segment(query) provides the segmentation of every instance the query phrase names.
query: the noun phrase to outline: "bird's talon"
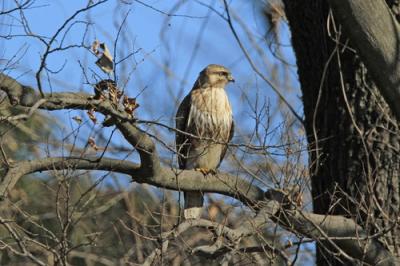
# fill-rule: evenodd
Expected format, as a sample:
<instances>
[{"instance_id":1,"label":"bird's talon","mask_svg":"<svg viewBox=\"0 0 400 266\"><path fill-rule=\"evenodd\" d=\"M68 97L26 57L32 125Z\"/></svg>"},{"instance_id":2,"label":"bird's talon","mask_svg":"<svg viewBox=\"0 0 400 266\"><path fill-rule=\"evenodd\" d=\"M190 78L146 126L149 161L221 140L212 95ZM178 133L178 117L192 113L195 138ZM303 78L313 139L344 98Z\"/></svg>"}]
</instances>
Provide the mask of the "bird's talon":
<instances>
[{"instance_id":1,"label":"bird's talon","mask_svg":"<svg viewBox=\"0 0 400 266\"><path fill-rule=\"evenodd\" d=\"M216 173L216 171L212 169L202 168L195 168L195 170L200 172L205 176L207 176L209 174L215 175Z\"/></svg>"}]
</instances>

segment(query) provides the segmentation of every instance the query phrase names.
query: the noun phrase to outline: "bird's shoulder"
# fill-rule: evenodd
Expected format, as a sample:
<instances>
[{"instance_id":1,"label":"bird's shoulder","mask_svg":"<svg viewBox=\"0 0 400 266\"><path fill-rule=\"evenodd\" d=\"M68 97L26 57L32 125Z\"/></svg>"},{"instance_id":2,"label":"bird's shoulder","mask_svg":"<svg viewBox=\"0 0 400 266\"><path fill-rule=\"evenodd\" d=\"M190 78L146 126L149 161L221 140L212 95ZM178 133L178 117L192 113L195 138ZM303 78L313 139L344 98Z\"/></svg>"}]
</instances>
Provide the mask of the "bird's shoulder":
<instances>
[{"instance_id":1,"label":"bird's shoulder","mask_svg":"<svg viewBox=\"0 0 400 266\"><path fill-rule=\"evenodd\" d=\"M178 117L178 115L182 115L183 113L187 111L187 110L190 106L191 102L191 93L187 94L181 102L178 107L176 116Z\"/></svg>"}]
</instances>

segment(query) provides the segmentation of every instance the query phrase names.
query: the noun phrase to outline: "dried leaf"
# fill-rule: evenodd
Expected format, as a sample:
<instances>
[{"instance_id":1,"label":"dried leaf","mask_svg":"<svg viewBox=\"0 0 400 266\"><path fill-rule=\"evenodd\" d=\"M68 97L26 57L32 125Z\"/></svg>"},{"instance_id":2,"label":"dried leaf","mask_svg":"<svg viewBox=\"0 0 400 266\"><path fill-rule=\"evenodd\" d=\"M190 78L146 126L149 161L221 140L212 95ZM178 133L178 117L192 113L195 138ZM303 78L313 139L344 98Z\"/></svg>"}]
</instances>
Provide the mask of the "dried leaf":
<instances>
[{"instance_id":1,"label":"dried leaf","mask_svg":"<svg viewBox=\"0 0 400 266\"><path fill-rule=\"evenodd\" d=\"M92 108L88 110L87 113L90 119L95 124L97 123L97 119L95 115L95 108Z\"/></svg>"},{"instance_id":2,"label":"dried leaf","mask_svg":"<svg viewBox=\"0 0 400 266\"><path fill-rule=\"evenodd\" d=\"M296 205L296 206L301 207L303 206L303 202L304 202L303 198L303 194L304 193L300 192L294 196L294 201Z\"/></svg>"},{"instance_id":3,"label":"dried leaf","mask_svg":"<svg viewBox=\"0 0 400 266\"><path fill-rule=\"evenodd\" d=\"M117 96L118 100L122 97L123 93L122 91L118 90L117 91Z\"/></svg>"},{"instance_id":4,"label":"dried leaf","mask_svg":"<svg viewBox=\"0 0 400 266\"><path fill-rule=\"evenodd\" d=\"M118 104L119 100L118 96L119 94L118 88L116 86L113 86L109 87L109 99L113 104L115 108Z\"/></svg>"},{"instance_id":5,"label":"dried leaf","mask_svg":"<svg viewBox=\"0 0 400 266\"><path fill-rule=\"evenodd\" d=\"M97 40L96 40L92 43L92 47L91 48L93 52L94 52L96 56L99 56L99 52L100 54L98 47L99 49L100 42Z\"/></svg>"},{"instance_id":6,"label":"dried leaf","mask_svg":"<svg viewBox=\"0 0 400 266\"><path fill-rule=\"evenodd\" d=\"M99 150L98 146L96 145L95 140L93 137L89 137L88 141L88 145L93 148L93 149L97 151L98 150Z\"/></svg>"},{"instance_id":7,"label":"dried leaf","mask_svg":"<svg viewBox=\"0 0 400 266\"><path fill-rule=\"evenodd\" d=\"M136 98L127 98L129 97L125 95L123 99L123 103L124 109L126 112L132 116L135 109L136 109L140 106L139 105L136 101Z\"/></svg>"},{"instance_id":8,"label":"dried leaf","mask_svg":"<svg viewBox=\"0 0 400 266\"><path fill-rule=\"evenodd\" d=\"M105 127L109 127L115 125L116 120L115 119L115 118L109 115L107 115L104 120L102 124Z\"/></svg>"},{"instance_id":9,"label":"dried leaf","mask_svg":"<svg viewBox=\"0 0 400 266\"><path fill-rule=\"evenodd\" d=\"M94 99L99 99L103 100L106 98L105 93L105 92L110 90L110 87L115 87L116 85L114 81L110 79L105 79L107 80L102 80L96 84L95 83L94 90L95 95Z\"/></svg>"},{"instance_id":10,"label":"dried leaf","mask_svg":"<svg viewBox=\"0 0 400 266\"><path fill-rule=\"evenodd\" d=\"M79 116L75 116L71 118L74 120L79 124L81 124L83 121L81 117Z\"/></svg>"},{"instance_id":11,"label":"dried leaf","mask_svg":"<svg viewBox=\"0 0 400 266\"><path fill-rule=\"evenodd\" d=\"M278 32L280 20L285 19L285 15L284 6L281 0L272 0L271 2L270 0L264 10L264 15L270 27L266 35L267 36L271 35L274 39L277 39L279 32Z\"/></svg>"},{"instance_id":12,"label":"dried leaf","mask_svg":"<svg viewBox=\"0 0 400 266\"><path fill-rule=\"evenodd\" d=\"M99 58L96 62L97 65L106 73L111 73L113 70L113 59L110 53L108 48L105 43L101 43L97 40L95 40L92 45L92 50L97 57Z\"/></svg>"},{"instance_id":13,"label":"dried leaf","mask_svg":"<svg viewBox=\"0 0 400 266\"><path fill-rule=\"evenodd\" d=\"M218 214L219 214L219 208L217 207L218 206L212 205L208 208L208 212L210 220L212 220L216 219Z\"/></svg>"},{"instance_id":14,"label":"dried leaf","mask_svg":"<svg viewBox=\"0 0 400 266\"><path fill-rule=\"evenodd\" d=\"M99 90L100 91L105 91L109 90L109 87L112 86L116 86L116 83L111 79L104 79L106 80L102 80L95 85L95 88Z\"/></svg>"}]
</instances>

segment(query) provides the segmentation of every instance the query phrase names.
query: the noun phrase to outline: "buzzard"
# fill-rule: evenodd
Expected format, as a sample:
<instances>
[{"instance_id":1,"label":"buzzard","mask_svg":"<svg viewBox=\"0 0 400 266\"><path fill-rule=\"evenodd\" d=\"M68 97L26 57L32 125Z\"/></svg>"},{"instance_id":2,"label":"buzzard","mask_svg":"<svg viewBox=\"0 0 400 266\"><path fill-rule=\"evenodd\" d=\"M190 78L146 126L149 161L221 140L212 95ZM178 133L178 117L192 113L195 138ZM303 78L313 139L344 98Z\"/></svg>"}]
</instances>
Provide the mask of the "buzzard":
<instances>
[{"instance_id":1,"label":"buzzard","mask_svg":"<svg viewBox=\"0 0 400 266\"><path fill-rule=\"evenodd\" d=\"M225 155L227 148L227 143L232 139L234 130L234 124L232 116L232 110L224 87L230 82L235 82L229 70L222 65L211 64L201 71L191 91L183 100L178 109L176 116L176 127L178 130L176 134L176 147L178 155L178 161L180 169L193 169L201 171L205 175L210 172L214 172L220 164ZM202 192L196 191L184 193L185 206L184 207L184 215L185 219L196 219L200 217L204 200Z\"/></svg>"}]
</instances>

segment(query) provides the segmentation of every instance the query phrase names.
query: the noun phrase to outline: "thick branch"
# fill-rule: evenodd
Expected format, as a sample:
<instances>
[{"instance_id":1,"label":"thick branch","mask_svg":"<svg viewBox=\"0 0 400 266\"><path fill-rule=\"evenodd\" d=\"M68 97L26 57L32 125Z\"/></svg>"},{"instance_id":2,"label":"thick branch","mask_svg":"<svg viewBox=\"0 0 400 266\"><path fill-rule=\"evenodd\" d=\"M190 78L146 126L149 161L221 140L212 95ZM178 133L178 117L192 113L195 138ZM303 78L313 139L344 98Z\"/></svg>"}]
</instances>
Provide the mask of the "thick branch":
<instances>
[{"instance_id":1,"label":"thick branch","mask_svg":"<svg viewBox=\"0 0 400 266\"><path fill-rule=\"evenodd\" d=\"M360 55L368 70L374 80L378 86L380 91L396 116L399 122L400 120L400 27L384 0L329 0L335 16L344 28L348 36Z\"/></svg>"},{"instance_id":2,"label":"thick branch","mask_svg":"<svg viewBox=\"0 0 400 266\"><path fill-rule=\"evenodd\" d=\"M280 217L285 217L290 227L296 228L300 234L318 240L323 243L328 243L336 245L341 256L347 257L346 254L360 261L366 262L369 265L377 265L381 266L386 265L392 265L390 266L400 265L400 261L394 257L392 253L385 248L377 239L373 238L360 226L351 219L345 218L341 216L329 215L319 215L310 213L306 213L298 211L288 211ZM340 251L347 253L345 254L341 253Z\"/></svg>"},{"instance_id":3,"label":"thick branch","mask_svg":"<svg viewBox=\"0 0 400 266\"><path fill-rule=\"evenodd\" d=\"M113 171L126 174L132 174L139 170L140 166L131 162L105 158L100 159L98 158L63 158L47 158L29 161L20 161L9 166L5 175L2 179L0 185L0 197L4 198L7 196L7 192L11 191L19 180L19 179L28 174L45 171L54 170L70 169L83 170L96 170Z\"/></svg>"},{"instance_id":4,"label":"thick branch","mask_svg":"<svg viewBox=\"0 0 400 266\"><path fill-rule=\"evenodd\" d=\"M98 158L92 157L88 158L72 157L69 158L61 157L59 158L47 158L29 161L22 161L15 163L8 169L6 174L0 184L0 196L5 197L8 191L12 190L19 179L25 175L32 173L53 170L71 169L80 170L96 170L111 171L131 175L133 181L139 183L144 183L160 187L181 191L195 191L212 192L226 195L240 200L250 206L253 206L264 199L264 193L262 189L242 178L223 173L218 174L214 176L209 174L206 178L201 172L190 170L178 170L167 168L163 168L159 170L157 175L149 176L147 171L142 169L139 165L128 161L106 158Z\"/></svg>"},{"instance_id":5,"label":"thick branch","mask_svg":"<svg viewBox=\"0 0 400 266\"><path fill-rule=\"evenodd\" d=\"M323 215L305 212L301 211L296 208L292 209L282 209L278 202L287 197L278 190L270 190L265 194L273 196L268 204L267 208L262 209L257 215L258 219L265 220L269 218L283 227L293 232L316 240L319 242L331 244L339 254L356 264L360 261L367 263L368 265L391 266L400 265L400 261L375 238L370 236L364 229L351 219L335 215ZM282 205L287 207L287 204Z\"/></svg>"}]
</instances>

